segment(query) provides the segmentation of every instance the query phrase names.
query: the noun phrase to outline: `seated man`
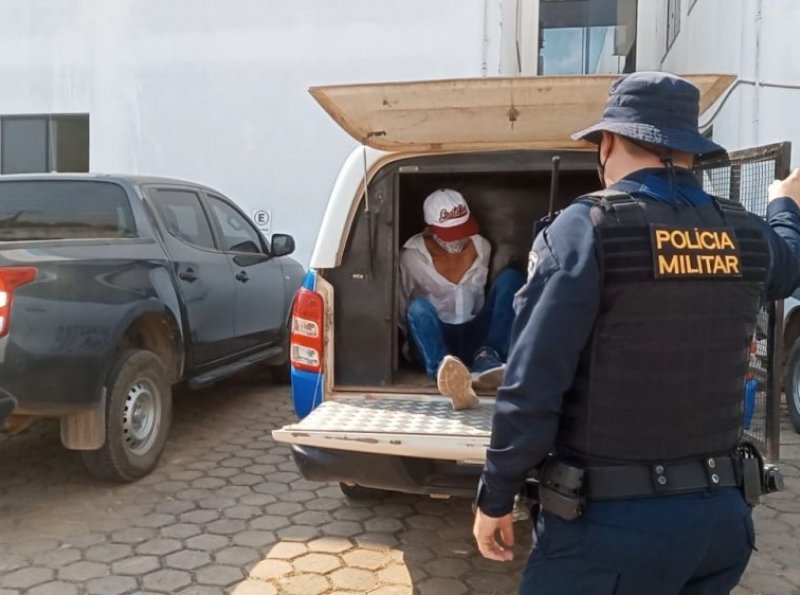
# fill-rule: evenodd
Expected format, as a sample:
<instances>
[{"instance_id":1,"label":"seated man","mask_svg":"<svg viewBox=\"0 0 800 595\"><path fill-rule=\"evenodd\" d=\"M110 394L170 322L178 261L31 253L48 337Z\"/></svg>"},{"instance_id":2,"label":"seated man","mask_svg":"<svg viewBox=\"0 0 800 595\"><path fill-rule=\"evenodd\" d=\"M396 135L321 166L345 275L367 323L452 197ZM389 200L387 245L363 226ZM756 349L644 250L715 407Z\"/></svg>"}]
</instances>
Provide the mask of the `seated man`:
<instances>
[{"instance_id":1,"label":"seated man","mask_svg":"<svg viewBox=\"0 0 800 595\"><path fill-rule=\"evenodd\" d=\"M509 269L499 275L486 295L491 249L489 242L478 234L479 229L463 196L453 189L440 189L426 197L423 208L426 229L406 241L400 260L401 284L403 313L412 348L424 363L428 375L436 379L439 391L453 400L455 410L469 408L478 403L472 384L481 388L496 389L502 381L514 314L512 306L513 297L525 281L522 273Z\"/></svg>"}]
</instances>

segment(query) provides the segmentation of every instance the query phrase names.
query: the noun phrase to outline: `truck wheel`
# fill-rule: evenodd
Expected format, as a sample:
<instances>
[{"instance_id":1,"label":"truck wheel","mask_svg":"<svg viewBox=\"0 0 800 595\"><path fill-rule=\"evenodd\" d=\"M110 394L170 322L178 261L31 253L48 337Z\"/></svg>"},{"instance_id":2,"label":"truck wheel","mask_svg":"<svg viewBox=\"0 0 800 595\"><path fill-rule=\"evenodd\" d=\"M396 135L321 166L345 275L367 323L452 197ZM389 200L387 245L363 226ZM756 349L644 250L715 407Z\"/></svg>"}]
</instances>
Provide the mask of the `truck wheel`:
<instances>
[{"instance_id":1,"label":"truck wheel","mask_svg":"<svg viewBox=\"0 0 800 595\"><path fill-rule=\"evenodd\" d=\"M796 431L800 434L800 338L794 344L789 354L786 365L784 380L784 388L786 396L788 410L790 419Z\"/></svg>"},{"instance_id":2,"label":"truck wheel","mask_svg":"<svg viewBox=\"0 0 800 595\"><path fill-rule=\"evenodd\" d=\"M124 482L133 481L146 475L156 466L166 441L171 421L172 407L172 393L167 371L158 357L150 351L140 350L127 350L120 353L110 371L106 385L107 391L106 420L106 439L103 447L97 450L83 452L83 460L90 473L98 478Z\"/></svg>"},{"instance_id":3,"label":"truck wheel","mask_svg":"<svg viewBox=\"0 0 800 595\"><path fill-rule=\"evenodd\" d=\"M387 493L386 491L377 489L364 487L356 484L348 484L343 482L338 485L340 485L340 489L344 496L349 499L358 501L363 500L375 500L384 497Z\"/></svg>"}]
</instances>

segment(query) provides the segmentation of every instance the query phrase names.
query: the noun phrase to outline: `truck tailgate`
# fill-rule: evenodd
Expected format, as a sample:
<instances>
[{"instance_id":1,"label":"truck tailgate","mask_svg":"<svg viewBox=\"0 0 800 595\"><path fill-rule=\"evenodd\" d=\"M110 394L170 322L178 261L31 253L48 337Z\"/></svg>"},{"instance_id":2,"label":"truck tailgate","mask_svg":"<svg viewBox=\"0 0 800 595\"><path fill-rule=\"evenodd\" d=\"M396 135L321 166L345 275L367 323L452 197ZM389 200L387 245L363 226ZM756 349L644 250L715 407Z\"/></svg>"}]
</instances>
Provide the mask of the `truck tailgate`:
<instances>
[{"instance_id":1,"label":"truck tailgate","mask_svg":"<svg viewBox=\"0 0 800 595\"><path fill-rule=\"evenodd\" d=\"M274 440L283 443L333 449L474 463L479 464L485 460L485 451L489 443L494 405L494 399L482 399L479 407L464 411L453 411L450 400L440 397L405 397L396 395L392 397L348 396L326 401L299 422L273 431Z\"/></svg>"}]
</instances>

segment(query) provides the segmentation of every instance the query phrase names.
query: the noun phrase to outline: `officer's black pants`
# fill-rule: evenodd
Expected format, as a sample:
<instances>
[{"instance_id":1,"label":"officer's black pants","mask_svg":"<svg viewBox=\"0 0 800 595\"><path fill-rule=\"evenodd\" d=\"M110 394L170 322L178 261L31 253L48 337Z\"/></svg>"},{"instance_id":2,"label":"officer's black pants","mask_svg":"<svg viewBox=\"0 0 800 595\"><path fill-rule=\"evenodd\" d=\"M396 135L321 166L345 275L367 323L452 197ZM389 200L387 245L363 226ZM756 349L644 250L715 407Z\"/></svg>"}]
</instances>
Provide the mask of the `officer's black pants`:
<instances>
[{"instance_id":1,"label":"officer's black pants","mask_svg":"<svg viewBox=\"0 0 800 595\"><path fill-rule=\"evenodd\" d=\"M612 502L592 502L587 505L584 516L576 521L568 522L547 513L541 516L537 525L538 542L532 553L522 579L520 595L727 595L737 584L746 567L755 543L754 530L750 512L738 489L727 488L712 492Z\"/></svg>"}]
</instances>

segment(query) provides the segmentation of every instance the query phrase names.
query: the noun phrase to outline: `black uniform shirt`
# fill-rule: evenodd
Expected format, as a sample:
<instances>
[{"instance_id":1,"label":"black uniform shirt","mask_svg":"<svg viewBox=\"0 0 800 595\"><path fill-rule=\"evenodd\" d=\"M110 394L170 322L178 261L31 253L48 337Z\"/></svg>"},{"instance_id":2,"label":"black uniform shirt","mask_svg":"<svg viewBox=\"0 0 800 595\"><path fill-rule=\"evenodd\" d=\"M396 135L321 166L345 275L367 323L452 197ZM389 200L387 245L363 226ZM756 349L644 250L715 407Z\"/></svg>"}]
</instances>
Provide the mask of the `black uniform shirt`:
<instances>
[{"instance_id":1,"label":"black uniform shirt","mask_svg":"<svg viewBox=\"0 0 800 595\"><path fill-rule=\"evenodd\" d=\"M596 250L596 239L590 215L591 201L577 201L559 215L550 227L538 236L533 245L529 280L515 299L516 318L512 328L511 345L504 384L498 391L490 446L479 489L478 504L484 513L496 517L509 513L527 474L539 466L553 448L560 417L563 395L571 387L580 356L592 332L600 304L601 277ZM770 250L770 265L767 278L766 296L770 301L787 297L800 285L800 210L790 198L780 198L769 203L766 221L755 215L750 215L763 225ZM676 169L675 191L671 193L666 169L645 169L630 175L612 187L640 199L662 201L681 206L702 206L712 201L689 170Z\"/></svg>"}]
</instances>

